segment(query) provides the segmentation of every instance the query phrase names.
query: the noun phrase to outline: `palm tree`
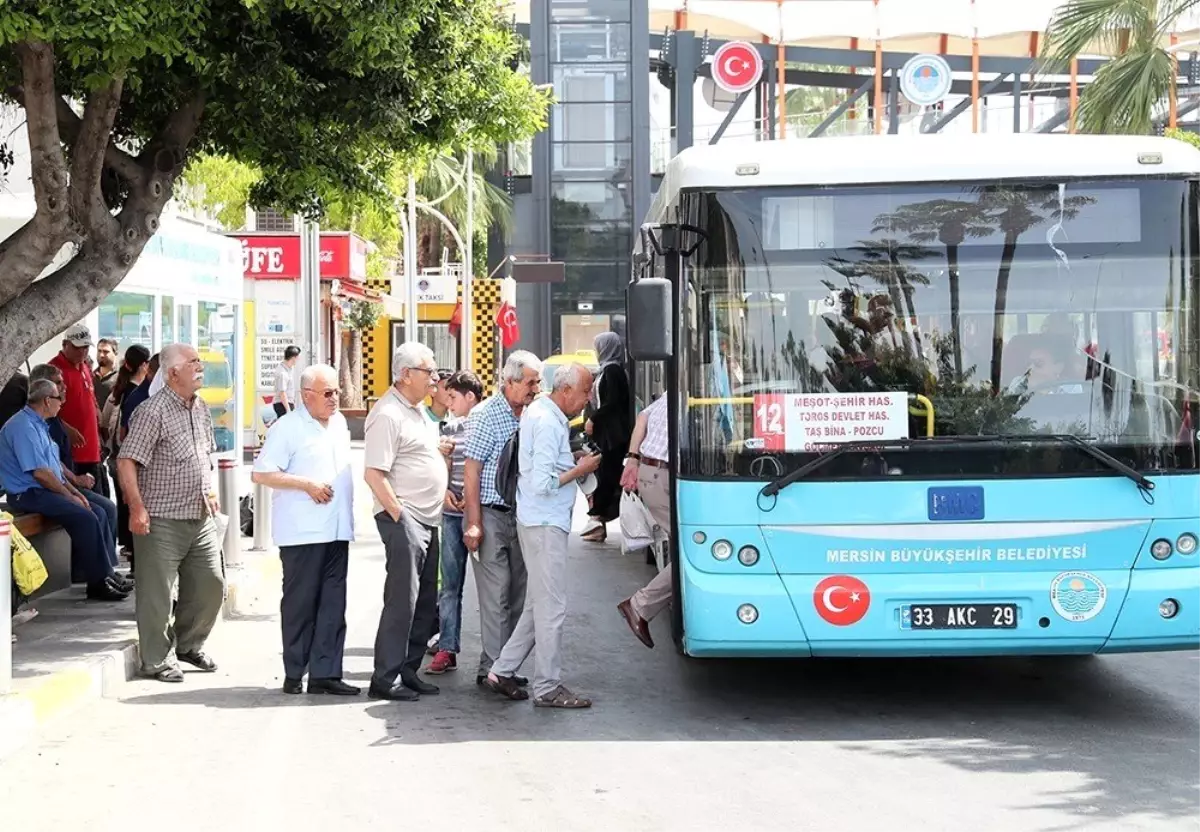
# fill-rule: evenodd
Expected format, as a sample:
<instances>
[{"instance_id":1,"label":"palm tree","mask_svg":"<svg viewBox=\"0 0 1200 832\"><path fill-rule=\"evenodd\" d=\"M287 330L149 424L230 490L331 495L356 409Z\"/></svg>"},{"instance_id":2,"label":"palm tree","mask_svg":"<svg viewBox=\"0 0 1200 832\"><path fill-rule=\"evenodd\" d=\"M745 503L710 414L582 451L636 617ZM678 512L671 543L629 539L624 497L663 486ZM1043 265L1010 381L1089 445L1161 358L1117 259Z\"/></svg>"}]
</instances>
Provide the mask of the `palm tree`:
<instances>
[{"instance_id":1,"label":"palm tree","mask_svg":"<svg viewBox=\"0 0 1200 832\"><path fill-rule=\"evenodd\" d=\"M508 194L487 180L486 173L497 164L501 154L495 145L482 150L474 150L473 170L474 202L474 217L468 222L465 189L459 185L465 176L465 156L445 154L435 157L420 173L416 182L418 200L432 202L448 192L449 196L435 207L449 218L464 237L468 233L474 233L477 241L494 223L506 240L513 229L512 201ZM452 238L437 218L418 211L418 268L437 265L443 246L454 246ZM395 193L406 194L407 172L397 170L393 178ZM486 245L476 245L476 249L486 258Z\"/></svg>"},{"instance_id":2,"label":"palm tree","mask_svg":"<svg viewBox=\"0 0 1200 832\"><path fill-rule=\"evenodd\" d=\"M1075 218L1081 206L1095 202L1094 198L1086 196L1065 197L1056 186L1022 188L1005 185L979 187L979 203L984 215L1004 234L996 285L993 330L993 349L990 372L993 394L1001 392L1003 355L1008 288L1018 240L1021 235L1044 223L1047 216L1057 215L1061 222Z\"/></svg>"},{"instance_id":3,"label":"palm tree","mask_svg":"<svg viewBox=\"0 0 1200 832\"><path fill-rule=\"evenodd\" d=\"M959 247L968 237L978 239L988 237L993 231L993 226L985 220L978 201L936 199L931 201L902 205L895 212L882 215L876 219L873 233L884 233L890 231L905 233L914 243L925 245L937 241L945 247L949 282L951 329L955 377L961 380L964 372L961 343L960 279L958 253Z\"/></svg>"},{"instance_id":4,"label":"palm tree","mask_svg":"<svg viewBox=\"0 0 1200 832\"><path fill-rule=\"evenodd\" d=\"M1177 71L1171 55L1164 46L1179 19L1200 0L1069 0L1055 13L1047 32L1045 54L1059 70L1071 61L1100 47L1114 57L1103 65L1083 91L1076 117L1078 128L1089 133L1149 134L1152 130L1154 109L1170 93Z\"/></svg>"}]
</instances>

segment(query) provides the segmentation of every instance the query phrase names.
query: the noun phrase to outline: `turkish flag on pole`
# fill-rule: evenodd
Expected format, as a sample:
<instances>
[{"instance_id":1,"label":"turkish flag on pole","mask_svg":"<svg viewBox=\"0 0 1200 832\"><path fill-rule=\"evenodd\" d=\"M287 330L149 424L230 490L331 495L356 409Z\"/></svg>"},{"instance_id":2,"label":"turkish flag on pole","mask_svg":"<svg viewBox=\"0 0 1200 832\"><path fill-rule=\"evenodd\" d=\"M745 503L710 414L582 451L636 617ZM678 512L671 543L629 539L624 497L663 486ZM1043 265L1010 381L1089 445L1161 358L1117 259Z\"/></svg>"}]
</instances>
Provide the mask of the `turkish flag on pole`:
<instances>
[{"instance_id":1,"label":"turkish flag on pole","mask_svg":"<svg viewBox=\"0 0 1200 832\"><path fill-rule=\"evenodd\" d=\"M517 312L513 305L506 301L500 305L496 315L496 324L500 331L502 344L505 349L511 348L520 338L520 330Z\"/></svg>"},{"instance_id":2,"label":"turkish flag on pole","mask_svg":"<svg viewBox=\"0 0 1200 832\"><path fill-rule=\"evenodd\" d=\"M461 298L457 302L448 325L449 332L452 337L458 337L460 331L462 326L463 318L463 304Z\"/></svg>"}]
</instances>

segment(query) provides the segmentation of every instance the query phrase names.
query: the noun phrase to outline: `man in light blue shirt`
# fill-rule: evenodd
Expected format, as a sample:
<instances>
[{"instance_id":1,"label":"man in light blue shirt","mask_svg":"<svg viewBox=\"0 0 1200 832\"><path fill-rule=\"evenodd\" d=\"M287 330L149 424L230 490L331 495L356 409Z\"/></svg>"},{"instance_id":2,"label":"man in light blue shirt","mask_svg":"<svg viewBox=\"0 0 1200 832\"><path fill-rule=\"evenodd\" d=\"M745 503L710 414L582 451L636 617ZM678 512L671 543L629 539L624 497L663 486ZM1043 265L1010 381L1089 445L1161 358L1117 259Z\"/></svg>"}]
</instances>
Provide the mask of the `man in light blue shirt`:
<instances>
[{"instance_id":1,"label":"man in light blue shirt","mask_svg":"<svg viewBox=\"0 0 1200 832\"><path fill-rule=\"evenodd\" d=\"M361 690L342 681L349 542L353 540L353 477L350 459L350 434L344 417L338 410L337 373L330 365L312 365L301 374L301 406L281 417L271 430L253 468L252 481L273 488L272 531L283 564L283 596L281 607L285 693L299 694L307 670L309 694L357 695Z\"/></svg>"},{"instance_id":2,"label":"man in light blue shirt","mask_svg":"<svg viewBox=\"0 0 1200 832\"><path fill-rule=\"evenodd\" d=\"M579 364L560 366L554 374L552 393L528 406L520 424L516 520L519 539L529 576L525 604L516 628L486 677L485 686L514 701L529 698L513 677L537 644L538 648L533 684L534 706L576 709L590 707L591 701L577 696L561 684L561 648L566 609L566 568L568 543L578 481L597 470L601 456L588 454L577 460L571 450L569 420L581 414L588 401L593 381L591 373Z\"/></svg>"},{"instance_id":3,"label":"man in light blue shirt","mask_svg":"<svg viewBox=\"0 0 1200 832\"><path fill-rule=\"evenodd\" d=\"M85 495L66 479L61 465L59 447L51 440L47 421L57 416L63 400L62 392L54 381L42 377L29 382L28 405L8 420L0 431L0 482L12 507L23 513L37 513L57 522L66 530L71 542L73 563L81 564L87 575L87 599L119 602L127 597L130 590L121 581L111 566L115 561L115 532L110 524L107 512L100 506L89 503Z\"/></svg>"}]
</instances>

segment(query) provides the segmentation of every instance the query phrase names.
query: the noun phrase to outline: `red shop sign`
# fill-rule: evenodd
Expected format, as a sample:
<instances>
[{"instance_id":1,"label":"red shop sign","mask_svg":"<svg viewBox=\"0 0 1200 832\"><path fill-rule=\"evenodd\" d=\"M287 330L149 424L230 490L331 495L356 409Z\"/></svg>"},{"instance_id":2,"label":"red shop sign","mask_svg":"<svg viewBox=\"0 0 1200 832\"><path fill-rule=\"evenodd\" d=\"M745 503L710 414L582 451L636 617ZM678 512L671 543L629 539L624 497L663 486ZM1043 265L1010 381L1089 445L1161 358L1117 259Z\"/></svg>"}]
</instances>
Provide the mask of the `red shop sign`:
<instances>
[{"instance_id":1,"label":"red shop sign","mask_svg":"<svg viewBox=\"0 0 1200 832\"><path fill-rule=\"evenodd\" d=\"M262 280L299 280L301 270L300 240L298 235L255 235L235 237L241 242L244 278ZM362 281L366 276L365 260L366 250L365 241L347 234L334 235L322 235L320 239L319 261L321 278L327 280L336 279Z\"/></svg>"}]
</instances>

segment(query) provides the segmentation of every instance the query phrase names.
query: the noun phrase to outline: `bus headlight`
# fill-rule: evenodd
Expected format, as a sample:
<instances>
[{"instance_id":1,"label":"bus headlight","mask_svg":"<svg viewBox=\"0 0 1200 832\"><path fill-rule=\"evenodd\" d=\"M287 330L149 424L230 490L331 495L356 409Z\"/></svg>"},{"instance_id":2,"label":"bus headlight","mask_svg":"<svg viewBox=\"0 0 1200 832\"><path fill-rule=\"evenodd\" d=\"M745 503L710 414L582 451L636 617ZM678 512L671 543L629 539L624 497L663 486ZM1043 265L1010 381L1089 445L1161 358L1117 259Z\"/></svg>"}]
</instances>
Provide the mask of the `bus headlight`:
<instances>
[{"instance_id":1,"label":"bus headlight","mask_svg":"<svg viewBox=\"0 0 1200 832\"><path fill-rule=\"evenodd\" d=\"M1169 598L1161 601L1158 608L1160 616L1164 619L1169 619L1173 618L1177 615L1179 608L1178 602L1173 599Z\"/></svg>"},{"instance_id":2,"label":"bus headlight","mask_svg":"<svg viewBox=\"0 0 1200 832\"><path fill-rule=\"evenodd\" d=\"M755 547L747 545L741 548L738 552L738 558L739 562L748 567L755 565L759 559L759 552Z\"/></svg>"},{"instance_id":3,"label":"bus headlight","mask_svg":"<svg viewBox=\"0 0 1200 832\"><path fill-rule=\"evenodd\" d=\"M1153 542L1150 550L1153 558L1162 561L1170 557L1173 551L1172 543L1165 539L1159 539Z\"/></svg>"},{"instance_id":4,"label":"bus headlight","mask_svg":"<svg viewBox=\"0 0 1200 832\"><path fill-rule=\"evenodd\" d=\"M718 540L712 545L711 552L714 558L720 561L728 560L733 555L733 548L731 542L724 540Z\"/></svg>"},{"instance_id":5,"label":"bus headlight","mask_svg":"<svg viewBox=\"0 0 1200 832\"><path fill-rule=\"evenodd\" d=\"M1196 552L1198 544L1198 540L1195 534L1189 533L1183 533L1176 539L1175 546L1176 551L1182 555L1190 555Z\"/></svg>"},{"instance_id":6,"label":"bus headlight","mask_svg":"<svg viewBox=\"0 0 1200 832\"><path fill-rule=\"evenodd\" d=\"M745 624L753 624L757 619L759 614L757 608L750 604L743 604L737 608L737 616L740 621Z\"/></svg>"},{"instance_id":7,"label":"bus headlight","mask_svg":"<svg viewBox=\"0 0 1200 832\"><path fill-rule=\"evenodd\" d=\"M692 539L697 545L701 545L706 542L707 538L706 534L702 531L698 531L693 534Z\"/></svg>"}]
</instances>

